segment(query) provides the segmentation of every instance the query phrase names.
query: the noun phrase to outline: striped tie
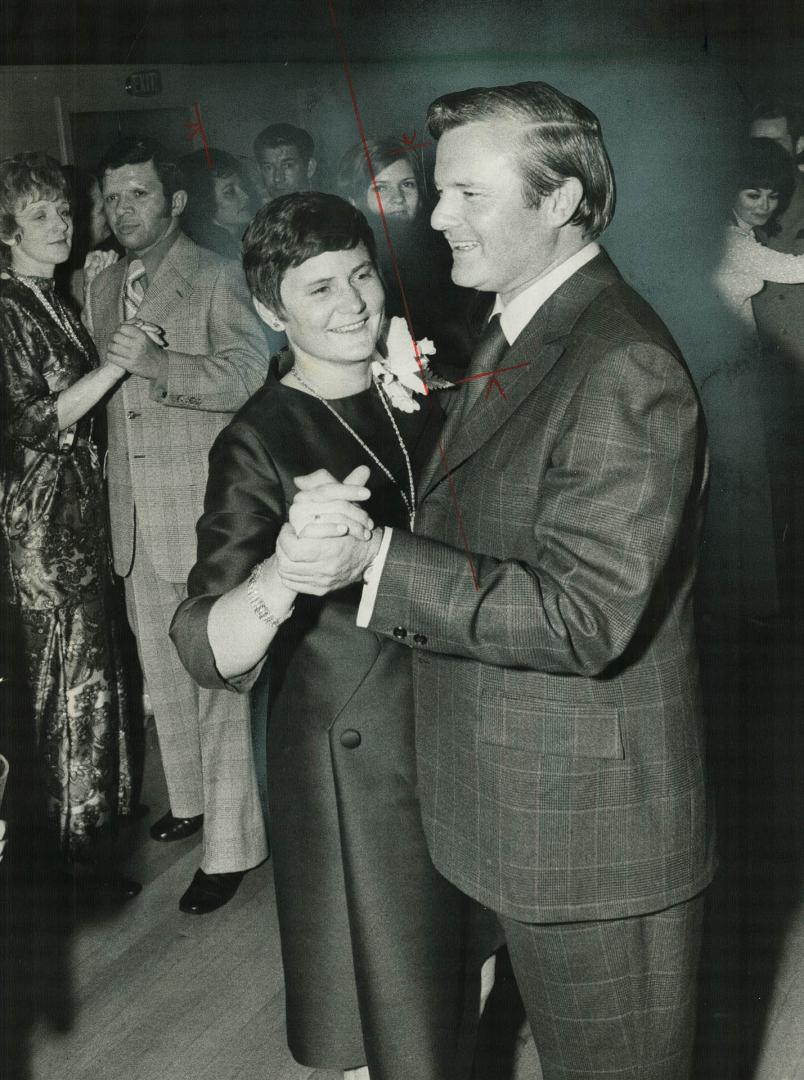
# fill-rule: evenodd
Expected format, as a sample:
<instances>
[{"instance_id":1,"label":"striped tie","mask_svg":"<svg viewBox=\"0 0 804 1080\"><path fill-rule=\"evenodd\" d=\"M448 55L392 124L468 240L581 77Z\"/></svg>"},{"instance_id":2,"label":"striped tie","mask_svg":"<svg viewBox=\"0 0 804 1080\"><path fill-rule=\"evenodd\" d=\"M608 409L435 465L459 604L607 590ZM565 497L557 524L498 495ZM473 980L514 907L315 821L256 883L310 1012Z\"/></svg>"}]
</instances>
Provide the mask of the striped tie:
<instances>
[{"instance_id":1,"label":"striped tie","mask_svg":"<svg viewBox=\"0 0 804 1080\"><path fill-rule=\"evenodd\" d=\"M124 297L124 312L126 320L134 319L142 302L145 292L145 268L143 262L138 258L134 258L129 265L125 284Z\"/></svg>"}]
</instances>

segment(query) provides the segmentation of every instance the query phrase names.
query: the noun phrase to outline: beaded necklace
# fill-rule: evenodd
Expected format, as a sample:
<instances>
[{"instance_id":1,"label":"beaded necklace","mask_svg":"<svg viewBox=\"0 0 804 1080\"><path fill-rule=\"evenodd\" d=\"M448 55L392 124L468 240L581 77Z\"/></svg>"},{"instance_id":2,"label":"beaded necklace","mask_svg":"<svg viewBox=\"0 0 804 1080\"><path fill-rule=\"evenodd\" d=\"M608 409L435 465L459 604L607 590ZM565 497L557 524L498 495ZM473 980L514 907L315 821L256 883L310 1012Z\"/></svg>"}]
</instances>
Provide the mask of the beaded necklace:
<instances>
[{"instance_id":1,"label":"beaded necklace","mask_svg":"<svg viewBox=\"0 0 804 1080\"><path fill-rule=\"evenodd\" d=\"M377 380L372 377L372 382L378 393L393 428L405 461L409 487L409 495L404 490L388 468L343 417L299 374L295 364L289 373L330 411L340 423L352 436L398 490L408 513L411 532L414 528L416 512L415 489L411 464L408 452L385 396Z\"/></svg>"},{"instance_id":2,"label":"beaded necklace","mask_svg":"<svg viewBox=\"0 0 804 1080\"><path fill-rule=\"evenodd\" d=\"M51 318L80 352L87 356L87 349L80 341L73 328L64 316L59 313L46 297L35 278L17 274L16 277L18 281L32 291L42 306Z\"/></svg>"}]
</instances>

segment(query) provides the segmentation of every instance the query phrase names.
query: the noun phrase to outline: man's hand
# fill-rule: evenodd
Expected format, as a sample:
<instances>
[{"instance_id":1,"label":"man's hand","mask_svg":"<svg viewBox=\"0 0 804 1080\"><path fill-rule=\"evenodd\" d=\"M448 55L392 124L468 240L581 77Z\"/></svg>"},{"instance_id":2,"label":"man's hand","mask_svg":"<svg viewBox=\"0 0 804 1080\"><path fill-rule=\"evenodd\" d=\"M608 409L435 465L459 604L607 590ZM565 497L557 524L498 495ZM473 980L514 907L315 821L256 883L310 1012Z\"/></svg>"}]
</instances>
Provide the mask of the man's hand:
<instances>
[{"instance_id":1,"label":"man's hand","mask_svg":"<svg viewBox=\"0 0 804 1080\"><path fill-rule=\"evenodd\" d=\"M107 359L117 364L132 374L151 379L157 378L160 374L163 362L163 353L161 348L156 345L145 330L132 322L124 322L118 326L109 343L107 350Z\"/></svg>"},{"instance_id":2,"label":"man's hand","mask_svg":"<svg viewBox=\"0 0 804 1080\"><path fill-rule=\"evenodd\" d=\"M374 523L365 511L353 503L370 498L370 490L364 486L370 473L368 466L358 466L340 484L325 468L293 480L299 488L289 512L289 520L298 537L310 537L312 525L327 522L345 524L355 540L366 541L370 539Z\"/></svg>"},{"instance_id":3,"label":"man's hand","mask_svg":"<svg viewBox=\"0 0 804 1080\"><path fill-rule=\"evenodd\" d=\"M297 592L320 596L362 580L365 571L377 555L381 543L383 529L375 529L368 541L358 540L349 534L335 539L303 537L298 537L290 524L285 524L280 532L276 545L277 568L283 583Z\"/></svg>"}]
</instances>

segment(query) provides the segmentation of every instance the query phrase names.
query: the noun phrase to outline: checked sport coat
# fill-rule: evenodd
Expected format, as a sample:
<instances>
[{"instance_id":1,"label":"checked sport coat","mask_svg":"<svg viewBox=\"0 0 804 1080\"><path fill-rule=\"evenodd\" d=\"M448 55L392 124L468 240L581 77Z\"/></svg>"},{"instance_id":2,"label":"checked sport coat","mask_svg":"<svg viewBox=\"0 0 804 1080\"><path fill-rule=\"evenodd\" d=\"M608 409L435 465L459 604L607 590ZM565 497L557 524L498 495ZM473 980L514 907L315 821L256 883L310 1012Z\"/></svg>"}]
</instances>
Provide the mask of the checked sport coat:
<instances>
[{"instance_id":1,"label":"checked sport coat","mask_svg":"<svg viewBox=\"0 0 804 1080\"><path fill-rule=\"evenodd\" d=\"M116 572L124 577L130 572L134 557L135 515L156 572L165 581L184 582L196 559L195 523L203 511L208 452L215 438L243 403L263 384L267 370L267 348L260 322L252 306L240 265L204 249L180 233L149 283L137 316L163 328L167 341L165 375L159 381L131 375L118 386L108 402L108 479L112 545ZM102 272L87 289L84 318L103 359L110 338L123 318L123 300L127 263L124 259Z\"/></svg>"},{"instance_id":2,"label":"checked sport coat","mask_svg":"<svg viewBox=\"0 0 804 1080\"><path fill-rule=\"evenodd\" d=\"M660 910L699 893L713 873L712 833L704 779L704 737L694 636L692 595L707 476L706 435L698 398L684 363L666 328L602 252L558 288L499 361L501 388L479 398L452 438L424 469L415 534L394 530L369 626L413 649L419 784L425 831L435 866L462 890L498 912L529 923L617 918Z\"/></svg>"}]
</instances>

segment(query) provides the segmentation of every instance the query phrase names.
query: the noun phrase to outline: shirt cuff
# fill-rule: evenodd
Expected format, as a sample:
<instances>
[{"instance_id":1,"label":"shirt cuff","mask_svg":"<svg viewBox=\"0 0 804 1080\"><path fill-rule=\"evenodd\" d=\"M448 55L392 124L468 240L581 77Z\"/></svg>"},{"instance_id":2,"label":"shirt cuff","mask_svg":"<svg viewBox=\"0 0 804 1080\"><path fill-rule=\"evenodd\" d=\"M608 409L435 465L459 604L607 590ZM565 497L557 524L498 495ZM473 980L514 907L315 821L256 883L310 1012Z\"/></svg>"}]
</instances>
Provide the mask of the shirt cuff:
<instances>
[{"instance_id":1,"label":"shirt cuff","mask_svg":"<svg viewBox=\"0 0 804 1080\"><path fill-rule=\"evenodd\" d=\"M356 626L364 628L368 627L372 617L379 585L387 556L393 532L393 528L385 527L380 547L375 558L364 573L364 585L356 619Z\"/></svg>"}]
</instances>

